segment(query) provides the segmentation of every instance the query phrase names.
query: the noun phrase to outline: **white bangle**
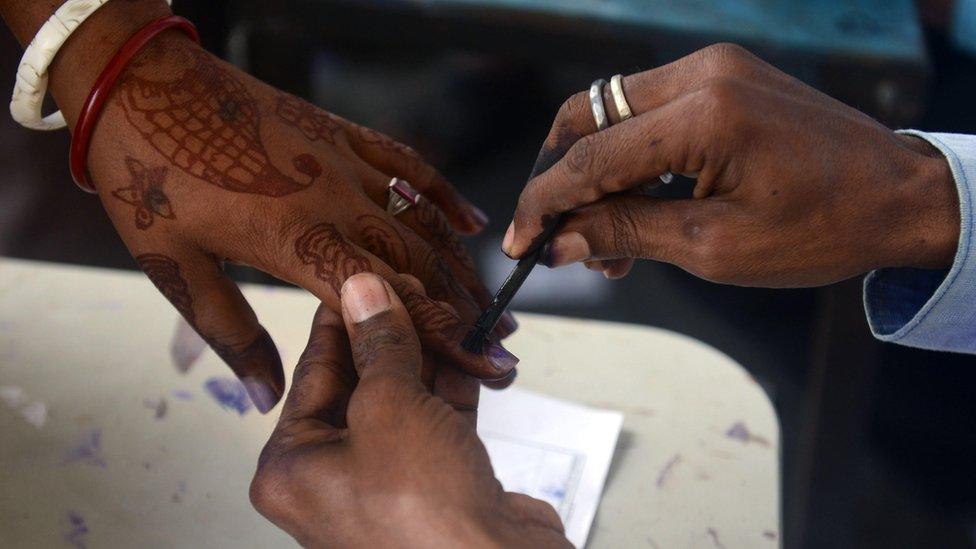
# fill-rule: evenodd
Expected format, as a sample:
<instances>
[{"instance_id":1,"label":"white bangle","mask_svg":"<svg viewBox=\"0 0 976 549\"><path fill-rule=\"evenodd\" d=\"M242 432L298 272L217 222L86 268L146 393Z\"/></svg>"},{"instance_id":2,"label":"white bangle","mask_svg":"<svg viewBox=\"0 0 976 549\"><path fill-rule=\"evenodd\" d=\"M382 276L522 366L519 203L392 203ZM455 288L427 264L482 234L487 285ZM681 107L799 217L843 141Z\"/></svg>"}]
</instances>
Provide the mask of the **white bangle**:
<instances>
[{"instance_id":1,"label":"white bangle","mask_svg":"<svg viewBox=\"0 0 976 549\"><path fill-rule=\"evenodd\" d=\"M48 68L60 49L74 31L90 16L109 0L66 0L42 26L26 49L18 68L10 106L10 111L14 120L28 128L40 130L55 130L66 126L65 119L60 111L42 118L41 107L48 85ZM169 5L173 0L166 0Z\"/></svg>"}]
</instances>

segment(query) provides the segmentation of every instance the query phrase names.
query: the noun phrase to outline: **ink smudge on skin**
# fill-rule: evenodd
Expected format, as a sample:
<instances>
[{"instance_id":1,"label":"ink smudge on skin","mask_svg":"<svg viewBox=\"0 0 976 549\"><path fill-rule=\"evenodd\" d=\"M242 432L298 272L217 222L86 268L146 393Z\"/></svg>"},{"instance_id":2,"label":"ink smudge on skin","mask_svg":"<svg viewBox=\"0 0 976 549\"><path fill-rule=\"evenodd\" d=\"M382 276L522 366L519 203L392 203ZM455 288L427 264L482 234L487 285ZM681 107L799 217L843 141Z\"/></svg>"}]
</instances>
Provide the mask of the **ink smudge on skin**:
<instances>
[{"instance_id":1,"label":"ink smudge on skin","mask_svg":"<svg viewBox=\"0 0 976 549\"><path fill-rule=\"evenodd\" d=\"M107 465L102 455L101 442L101 437L102 433L100 428L92 428L83 433L78 444L66 452L61 465L67 465L77 462L81 462L100 467L105 468Z\"/></svg>"},{"instance_id":2,"label":"ink smudge on skin","mask_svg":"<svg viewBox=\"0 0 976 549\"><path fill-rule=\"evenodd\" d=\"M681 460L681 456L680 453L674 455L664 466L661 470L657 478L656 483L657 488L662 488L664 484L670 476L674 468Z\"/></svg>"},{"instance_id":3,"label":"ink smudge on skin","mask_svg":"<svg viewBox=\"0 0 976 549\"><path fill-rule=\"evenodd\" d=\"M184 373L188 372L200 357L208 345L201 336L192 328L188 322L181 317L178 319L174 334L170 346L170 354L174 365L179 372Z\"/></svg>"},{"instance_id":4,"label":"ink smudge on skin","mask_svg":"<svg viewBox=\"0 0 976 549\"><path fill-rule=\"evenodd\" d=\"M77 549L85 549L86 545L85 538L89 532L87 525L83 517L78 513L74 511L69 511L68 516L70 529L66 532L64 537L66 542Z\"/></svg>"},{"instance_id":5,"label":"ink smudge on skin","mask_svg":"<svg viewBox=\"0 0 976 549\"><path fill-rule=\"evenodd\" d=\"M154 418L157 420L161 420L166 416L168 409L168 405L167 401L164 397L160 397L158 400L148 399L144 399L143 403L144 407L154 411Z\"/></svg>"},{"instance_id":6,"label":"ink smudge on skin","mask_svg":"<svg viewBox=\"0 0 976 549\"><path fill-rule=\"evenodd\" d=\"M745 444L753 442L765 447L769 447L769 441L765 438L754 434L750 432L743 422L736 422L726 431L725 436L732 439L737 440Z\"/></svg>"},{"instance_id":7,"label":"ink smudge on skin","mask_svg":"<svg viewBox=\"0 0 976 549\"><path fill-rule=\"evenodd\" d=\"M204 386L206 390L222 408L235 410L241 417L253 406L244 386L238 379L226 377L211 377L205 382Z\"/></svg>"}]
</instances>

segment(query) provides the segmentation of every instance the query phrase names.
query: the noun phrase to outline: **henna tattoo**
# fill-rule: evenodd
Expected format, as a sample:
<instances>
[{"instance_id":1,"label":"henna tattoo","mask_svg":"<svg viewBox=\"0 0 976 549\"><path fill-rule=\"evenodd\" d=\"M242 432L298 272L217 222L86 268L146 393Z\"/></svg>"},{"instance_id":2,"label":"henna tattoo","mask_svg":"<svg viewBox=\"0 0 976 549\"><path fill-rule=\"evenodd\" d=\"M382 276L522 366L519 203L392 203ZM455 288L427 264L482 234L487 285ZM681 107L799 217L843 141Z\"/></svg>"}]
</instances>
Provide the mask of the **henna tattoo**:
<instances>
[{"instance_id":1,"label":"henna tattoo","mask_svg":"<svg viewBox=\"0 0 976 549\"><path fill-rule=\"evenodd\" d=\"M149 253L140 255L135 258L141 270L143 270L150 280L186 320L189 324L195 328L195 314L193 308L193 300L186 282L181 273L179 264L171 258L161 254Z\"/></svg>"},{"instance_id":2,"label":"henna tattoo","mask_svg":"<svg viewBox=\"0 0 976 549\"><path fill-rule=\"evenodd\" d=\"M421 200L415 208L418 223L423 227L430 237L432 241L437 243L441 249L448 253L464 268L474 272L475 266L472 259L456 234L450 226L444 214L432 203L426 200Z\"/></svg>"},{"instance_id":3,"label":"henna tattoo","mask_svg":"<svg viewBox=\"0 0 976 549\"><path fill-rule=\"evenodd\" d=\"M297 129L310 141L322 140L330 144L336 144L336 136L342 129L342 125L337 117L314 106L309 103L289 94L281 94L277 101L276 113L280 119L289 125Z\"/></svg>"},{"instance_id":4,"label":"henna tattoo","mask_svg":"<svg viewBox=\"0 0 976 549\"><path fill-rule=\"evenodd\" d=\"M323 174L323 168L321 165L313 155L305 153L295 156L292 161L294 166L297 171L310 177L309 185L317 178Z\"/></svg>"},{"instance_id":5,"label":"henna tattoo","mask_svg":"<svg viewBox=\"0 0 976 549\"><path fill-rule=\"evenodd\" d=\"M410 173L421 173L424 163L419 154L411 148L377 131L367 127L359 126L358 131L360 139L363 142L377 147L384 151L393 153L401 157L403 164L403 168ZM412 183L419 183L415 181Z\"/></svg>"},{"instance_id":6,"label":"henna tattoo","mask_svg":"<svg viewBox=\"0 0 976 549\"><path fill-rule=\"evenodd\" d=\"M278 170L272 163L261 138L261 121L257 103L243 83L228 70L216 63L204 52L194 50L190 55L192 65L175 81L159 82L128 72L119 86L119 96L126 118L156 150L186 173L229 191L279 197L299 191L312 183L299 183Z\"/></svg>"},{"instance_id":7,"label":"henna tattoo","mask_svg":"<svg viewBox=\"0 0 976 549\"><path fill-rule=\"evenodd\" d=\"M445 306L413 290L408 283L398 279L390 284L401 298L416 327L424 333L439 335L446 339L452 339L461 334L464 330L460 317L454 312Z\"/></svg>"},{"instance_id":8,"label":"henna tattoo","mask_svg":"<svg viewBox=\"0 0 976 549\"><path fill-rule=\"evenodd\" d=\"M411 272L411 263L408 245L399 232L389 225L386 220L377 215L369 214L363 214L356 219L357 226L363 247L368 251L383 260L398 272Z\"/></svg>"},{"instance_id":9,"label":"henna tattoo","mask_svg":"<svg viewBox=\"0 0 976 549\"><path fill-rule=\"evenodd\" d=\"M322 223L312 227L298 238L295 244L295 251L300 261L305 265L313 265L316 278L328 282L338 296L345 280L357 273L371 271L371 266L369 260L360 254L342 235L332 224Z\"/></svg>"},{"instance_id":10,"label":"henna tattoo","mask_svg":"<svg viewBox=\"0 0 976 549\"><path fill-rule=\"evenodd\" d=\"M147 168L136 159L126 156L125 161L131 181L130 186L117 189L111 192L112 196L128 204L136 207L135 214L135 224L138 229L144 230L152 226L155 216L171 220L176 218L171 202L163 190L163 186L167 172L167 167Z\"/></svg>"},{"instance_id":11,"label":"henna tattoo","mask_svg":"<svg viewBox=\"0 0 976 549\"><path fill-rule=\"evenodd\" d=\"M214 351L240 378L250 375L259 374L267 369L269 365L280 364L281 360L271 336L262 326L258 335L249 343L243 347L239 348L218 341L214 338L203 336ZM272 372L277 372L278 368L272 368ZM279 381L284 382L283 378Z\"/></svg>"},{"instance_id":12,"label":"henna tattoo","mask_svg":"<svg viewBox=\"0 0 976 549\"><path fill-rule=\"evenodd\" d=\"M426 267L424 272L429 274L427 278L431 281L428 290L429 295L440 300L461 300L466 299L469 295L468 290L462 285L443 259L435 252L431 251L425 262Z\"/></svg>"}]
</instances>

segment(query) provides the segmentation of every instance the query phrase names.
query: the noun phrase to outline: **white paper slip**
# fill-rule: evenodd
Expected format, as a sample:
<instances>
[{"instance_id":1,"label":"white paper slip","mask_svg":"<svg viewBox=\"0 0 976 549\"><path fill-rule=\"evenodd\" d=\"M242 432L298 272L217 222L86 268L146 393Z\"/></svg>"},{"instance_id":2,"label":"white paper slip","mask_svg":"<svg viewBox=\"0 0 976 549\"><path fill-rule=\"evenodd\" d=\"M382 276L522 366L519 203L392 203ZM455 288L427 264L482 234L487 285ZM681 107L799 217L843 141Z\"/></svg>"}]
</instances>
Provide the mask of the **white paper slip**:
<instances>
[{"instance_id":1,"label":"white paper slip","mask_svg":"<svg viewBox=\"0 0 976 549\"><path fill-rule=\"evenodd\" d=\"M584 546L599 503L623 419L622 413L591 408L521 389L513 388L502 391L482 390L479 408L478 431L487 448L496 475L506 490L523 493L551 503L562 519L568 539L577 547Z\"/></svg>"}]
</instances>

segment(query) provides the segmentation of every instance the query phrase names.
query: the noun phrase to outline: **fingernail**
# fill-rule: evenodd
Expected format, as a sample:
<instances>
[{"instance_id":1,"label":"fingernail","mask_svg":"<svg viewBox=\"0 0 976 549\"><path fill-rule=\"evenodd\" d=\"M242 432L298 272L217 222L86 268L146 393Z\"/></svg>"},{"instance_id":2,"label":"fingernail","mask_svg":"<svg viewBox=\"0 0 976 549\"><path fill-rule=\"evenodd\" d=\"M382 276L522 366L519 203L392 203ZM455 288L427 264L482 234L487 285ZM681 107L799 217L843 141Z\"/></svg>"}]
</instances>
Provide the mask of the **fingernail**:
<instances>
[{"instance_id":1,"label":"fingernail","mask_svg":"<svg viewBox=\"0 0 976 549\"><path fill-rule=\"evenodd\" d=\"M260 379L248 377L241 380L254 406L262 413L267 413L274 407L278 400L278 396L268 384Z\"/></svg>"},{"instance_id":2,"label":"fingernail","mask_svg":"<svg viewBox=\"0 0 976 549\"><path fill-rule=\"evenodd\" d=\"M384 283L379 276L371 273L361 273L348 278L341 288L341 297L344 308L350 315L354 323L360 323L380 313L390 310L392 305Z\"/></svg>"},{"instance_id":3,"label":"fingernail","mask_svg":"<svg viewBox=\"0 0 976 549\"><path fill-rule=\"evenodd\" d=\"M552 239L541 255L545 262L544 264L549 267L559 267L586 260L590 257L590 252L589 245L582 235L576 232L568 232L559 235Z\"/></svg>"},{"instance_id":4,"label":"fingernail","mask_svg":"<svg viewBox=\"0 0 976 549\"><path fill-rule=\"evenodd\" d=\"M501 323L503 329L509 333L513 333L518 329L519 325L511 312L505 311L502 315L499 322Z\"/></svg>"},{"instance_id":5,"label":"fingernail","mask_svg":"<svg viewBox=\"0 0 976 549\"><path fill-rule=\"evenodd\" d=\"M488 347L487 352L487 356L492 365L498 370L502 372L506 372L518 365L519 359L498 343L491 343Z\"/></svg>"},{"instance_id":6,"label":"fingernail","mask_svg":"<svg viewBox=\"0 0 976 549\"><path fill-rule=\"evenodd\" d=\"M511 257L511 248L514 242L515 232L514 226L514 222L511 222L505 234L502 245L502 249L505 253Z\"/></svg>"},{"instance_id":7,"label":"fingernail","mask_svg":"<svg viewBox=\"0 0 976 549\"><path fill-rule=\"evenodd\" d=\"M475 206L471 204L470 210L470 214L474 224L480 228L484 228L489 222L489 218L482 210Z\"/></svg>"}]
</instances>

